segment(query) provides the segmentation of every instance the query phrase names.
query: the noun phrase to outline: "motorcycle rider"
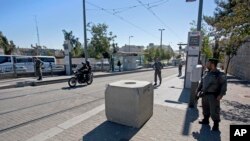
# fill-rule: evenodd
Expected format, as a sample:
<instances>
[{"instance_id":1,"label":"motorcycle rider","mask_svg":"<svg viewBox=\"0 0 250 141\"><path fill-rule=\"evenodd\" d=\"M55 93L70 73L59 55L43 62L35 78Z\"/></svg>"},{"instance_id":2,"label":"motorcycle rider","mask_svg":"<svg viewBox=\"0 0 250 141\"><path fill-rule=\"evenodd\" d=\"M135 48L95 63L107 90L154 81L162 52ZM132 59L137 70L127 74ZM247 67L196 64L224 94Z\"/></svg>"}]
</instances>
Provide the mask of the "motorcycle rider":
<instances>
[{"instance_id":1,"label":"motorcycle rider","mask_svg":"<svg viewBox=\"0 0 250 141\"><path fill-rule=\"evenodd\" d=\"M89 61L86 61L86 63L82 62L82 66L83 65L79 70L80 71L82 71L80 72L84 75L82 75L82 79L87 79L85 78L89 79L89 74L90 74L92 69L90 64Z\"/></svg>"}]
</instances>

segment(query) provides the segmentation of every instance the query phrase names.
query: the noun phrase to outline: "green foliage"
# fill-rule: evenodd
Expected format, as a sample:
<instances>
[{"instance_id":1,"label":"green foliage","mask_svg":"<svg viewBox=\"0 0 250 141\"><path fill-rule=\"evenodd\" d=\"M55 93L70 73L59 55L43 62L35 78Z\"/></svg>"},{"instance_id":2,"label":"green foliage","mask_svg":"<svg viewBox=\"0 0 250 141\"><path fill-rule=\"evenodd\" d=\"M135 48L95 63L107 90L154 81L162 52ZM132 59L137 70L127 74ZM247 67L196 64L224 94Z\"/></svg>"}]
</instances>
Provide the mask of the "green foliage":
<instances>
[{"instance_id":1,"label":"green foliage","mask_svg":"<svg viewBox=\"0 0 250 141\"><path fill-rule=\"evenodd\" d=\"M206 58L211 58L213 56L211 47L209 45L209 36L205 36L204 38L203 36L202 47L201 51L204 55L205 53Z\"/></svg>"},{"instance_id":2,"label":"green foliage","mask_svg":"<svg viewBox=\"0 0 250 141\"><path fill-rule=\"evenodd\" d=\"M73 32L72 31L68 32L65 30L63 30L65 40L69 40L73 48L71 51L71 52L72 57L76 57L76 58L85 56L84 55L84 50L81 46L81 43L79 42L79 38L75 38L77 37L73 36Z\"/></svg>"},{"instance_id":3,"label":"green foliage","mask_svg":"<svg viewBox=\"0 0 250 141\"><path fill-rule=\"evenodd\" d=\"M250 33L250 5L249 0L216 0L217 8L215 9L214 16L205 16L205 21L215 29L218 38L220 38L223 49L220 49L228 56L228 60L227 64L229 64L231 59L236 55L237 55L237 51L240 46L244 43L247 37L249 37ZM227 68L226 71L227 73Z\"/></svg>"},{"instance_id":4,"label":"green foliage","mask_svg":"<svg viewBox=\"0 0 250 141\"><path fill-rule=\"evenodd\" d=\"M227 40L228 40L224 47L228 49L224 49L226 50L230 50L226 53L232 55L236 55L237 49L244 43L246 38L250 35L250 10L249 1L247 0L226 0L228 1L222 0L216 0L217 8L215 9L214 16L207 16L205 17L205 21L210 25L214 27L218 36Z\"/></svg>"},{"instance_id":5,"label":"green foliage","mask_svg":"<svg viewBox=\"0 0 250 141\"><path fill-rule=\"evenodd\" d=\"M13 41L8 41L8 39L4 36L2 32L0 30L0 48L3 48L4 50L4 54L9 55L11 55L14 50L16 47Z\"/></svg>"},{"instance_id":6,"label":"green foliage","mask_svg":"<svg viewBox=\"0 0 250 141\"><path fill-rule=\"evenodd\" d=\"M92 24L93 25L88 24L88 26L89 30L92 35L91 39L90 44L91 49L89 49L91 53L90 54L95 57L93 58L99 59L103 57L105 58L109 58L111 56L109 55L108 55L110 50L111 42L112 41L117 37L111 32L108 33L108 26L105 24L96 24L98 25Z\"/></svg>"},{"instance_id":7,"label":"green foliage","mask_svg":"<svg viewBox=\"0 0 250 141\"><path fill-rule=\"evenodd\" d=\"M173 56L171 50L166 49L158 47L153 47L149 48L145 50L144 51L144 60L145 64L147 62L153 62L155 58L160 58L162 60L168 60Z\"/></svg>"}]
</instances>

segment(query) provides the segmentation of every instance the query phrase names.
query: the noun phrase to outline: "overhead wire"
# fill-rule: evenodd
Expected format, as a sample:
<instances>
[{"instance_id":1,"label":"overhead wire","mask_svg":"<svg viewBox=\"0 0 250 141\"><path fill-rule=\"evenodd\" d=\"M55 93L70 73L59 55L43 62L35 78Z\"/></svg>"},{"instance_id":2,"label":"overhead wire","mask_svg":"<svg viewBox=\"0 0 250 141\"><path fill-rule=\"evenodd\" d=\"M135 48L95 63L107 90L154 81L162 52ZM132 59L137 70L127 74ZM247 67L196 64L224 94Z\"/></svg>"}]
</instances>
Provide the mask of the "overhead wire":
<instances>
[{"instance_id":1,"label":"overhead wire","mask_svg":"<svg viewBox=\"0 0 250 141\"><path fill-rule=\"evenodd\" d=\"M140 1L142 0L135 0L140 4L154 16L162 25L170 30L171 30L171 31L177 38L181 40L181 38L173 31L175 30L173 30L168 26L166 24L152 9L154 7L150 7L146 5L142 2Z\"/></svg>"},{"instance_id":2,"label":"overhead wire","mask_svg":"<svg viewBox=\"0 0 250 141\"><path fill-rule=\"evenodd\" d=\"M149 32L139 26L136 25L128 20L127 20L121 16L116 14L115 13L108 10L104 8L90 2L85 2L88 4L101 10L105 12L118 18L124 22L127 22L125 23L129 24L134 27L138 29L151 36L155 38L159 38L156 36L155 36Z\"/></svg>"}]
</instances>

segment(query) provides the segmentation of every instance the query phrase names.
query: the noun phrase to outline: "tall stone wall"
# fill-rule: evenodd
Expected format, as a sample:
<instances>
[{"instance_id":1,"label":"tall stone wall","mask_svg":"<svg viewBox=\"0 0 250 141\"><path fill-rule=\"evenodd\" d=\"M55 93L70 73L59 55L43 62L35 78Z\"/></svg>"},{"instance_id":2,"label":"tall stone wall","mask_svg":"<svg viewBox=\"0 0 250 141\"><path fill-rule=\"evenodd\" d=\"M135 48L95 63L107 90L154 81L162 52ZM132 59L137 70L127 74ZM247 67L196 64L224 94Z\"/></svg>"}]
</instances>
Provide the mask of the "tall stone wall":
<instances>
[{"instance_id":1,"label":"tall stone wall","mask_svg":"<svg viewBox=\"0 0 250 141\"><path fill-rule=\"evenodd\" d=\"M229 65L228 72L228 73L241 78L245 80L246 80L250 81L250 42L247 42L238 49L237 55L233 57Z\"/></svg>"}]
</instances>

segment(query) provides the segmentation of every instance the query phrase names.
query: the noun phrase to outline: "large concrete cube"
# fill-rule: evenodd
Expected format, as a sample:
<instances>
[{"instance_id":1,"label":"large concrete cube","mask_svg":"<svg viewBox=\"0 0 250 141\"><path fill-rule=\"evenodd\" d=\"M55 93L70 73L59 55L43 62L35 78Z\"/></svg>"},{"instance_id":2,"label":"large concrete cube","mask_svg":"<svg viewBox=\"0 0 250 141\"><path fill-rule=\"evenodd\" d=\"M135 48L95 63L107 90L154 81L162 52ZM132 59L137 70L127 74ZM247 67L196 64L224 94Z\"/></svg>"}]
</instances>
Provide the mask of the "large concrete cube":
<instances>
[{"instance_id":1,"label":"large concrete cube","mask_svg":"<svg viewBox=\"0 0 250 141\"><path fill-rule=\"evenodd\" d=\"M152 116L153 112L153 87L151 83L146 81L124 80L112 83L110 83L107 87L105 93L105 110L107 119L110 121L125 125L134 127L139 128Z\"/></svg>"}]
</instances>

